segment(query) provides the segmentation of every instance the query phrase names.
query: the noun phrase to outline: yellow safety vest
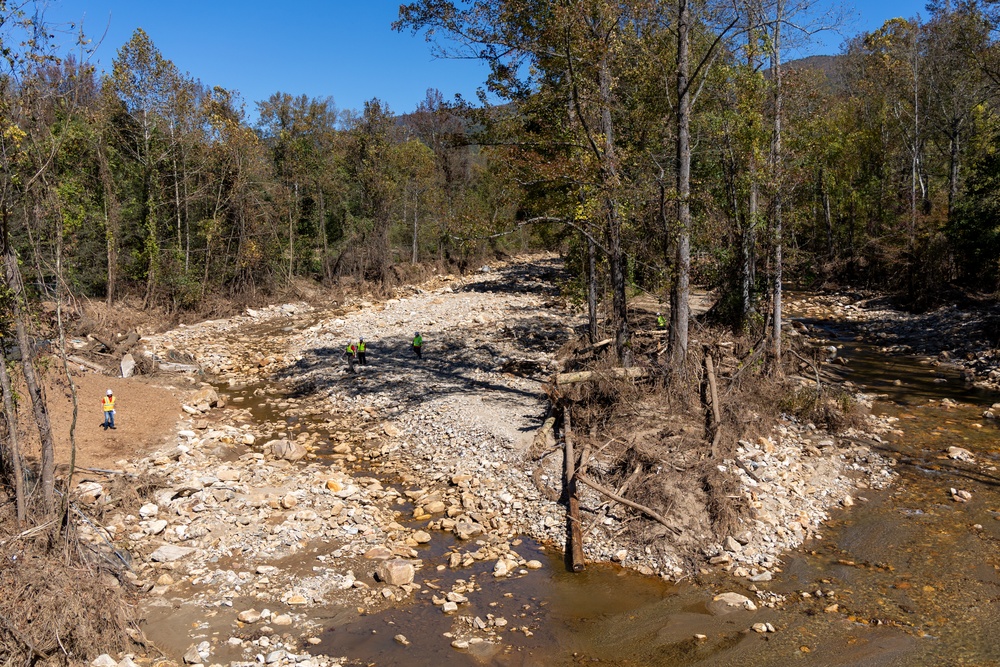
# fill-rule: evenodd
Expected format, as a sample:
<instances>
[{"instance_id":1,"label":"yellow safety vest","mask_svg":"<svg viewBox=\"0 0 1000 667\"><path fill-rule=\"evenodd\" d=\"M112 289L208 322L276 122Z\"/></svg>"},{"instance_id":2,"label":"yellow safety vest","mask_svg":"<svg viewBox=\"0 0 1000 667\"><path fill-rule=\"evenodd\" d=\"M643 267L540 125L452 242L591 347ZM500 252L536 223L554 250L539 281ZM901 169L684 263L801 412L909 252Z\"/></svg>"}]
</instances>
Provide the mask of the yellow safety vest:
<instances>
[{"instance_id":1,"label":"yellow safety vest","mask_svg":"<svg viewBox=\"0 0 1000 667\"><path fill-rule=\"evenodd\" d=\"M413 339L413 345L414 347L418 347L422 346L423 341L422 337L418 336Z\"/></svg>"},{"instance_id":2,"label":"yellow safety vest","mask_svg":"<svg viewBox=\"0 0 1000 667\"><path fill-rule=\"evenodd\" d=\"M115 407L115 396L104 396L103 399L103 410L106 412L114 411Z\"/></svg>"},{"instance_id":3,"label":"yellow safety vest","mask_svg":"<svg viewBox=\"0 0 1000 667\"><path fill-rule=\"evenodd\" d=\"M360 343L359 344L358 351L362 353L366 352L366 343L362 342Z\"/></svg>"}]
</instances>

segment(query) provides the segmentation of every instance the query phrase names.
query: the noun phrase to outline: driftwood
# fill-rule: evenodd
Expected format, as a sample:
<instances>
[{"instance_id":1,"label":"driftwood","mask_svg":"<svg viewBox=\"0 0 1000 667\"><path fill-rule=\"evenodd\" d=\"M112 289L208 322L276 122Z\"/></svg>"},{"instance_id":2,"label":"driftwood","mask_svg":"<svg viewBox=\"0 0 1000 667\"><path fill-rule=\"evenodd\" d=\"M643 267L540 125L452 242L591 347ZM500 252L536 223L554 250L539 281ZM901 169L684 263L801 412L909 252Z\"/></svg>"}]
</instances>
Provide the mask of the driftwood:
<instances>
[{"instance_id":1,"label":"driftwood","mask_svg":"<svg viewBox=\"0 0 1000 667\"><path fill-rule=\"evenodd\" d=\"M675 534L680 535L681 531L667 522L667 520L652 509L619 496L612 491L602 486L585 475L577 475L576 479L602 494L621 504L641 512L660 523Z\"/></svg>"},{"instance_id":2,"label":"driftwood","mask_svg":"<svg viewBox=\"0 0 1000 667\"><path fill-rule=\"evenodd\" d=\"M97 468L93 468L80 466L76 466L76 469L99 474L114 475L123 475L127 473L122 470L105 469Z\"/></svg>"},{"instance_id":3,"label":"driftwood","mask_svg":"<svg viewBox=\"0 0 1000 667\"><path fill-rule=\"evenodd\" d=\"M570 412L569 408L564 408L563 415L563 430L565 447L564 462L564 486L567 499L567 539L568 543L566 551L570 571L577 572L582 571L585 567L585 563L582 545L582 531L580 519L579 502L576 484L578 472L575 468L575 456L573 442Z\"/></svg>"},{"instance_id":4,"label":"driftwood","mask_svg":"<svg viewBox=\"0 0 1000 667\"><path fill-rule=\"evenodd\" d=\"M554 415L547 417L542 426L535 434L532 445L532 449L546 451L556 446L555 436L553 432L556 420ZM537 456L536 459L541 458L541 456Z\"/></svg>"},{"instance_id":5,"label":"driftwood","mask_svg":"<svg viewBox=\"0 0 1000 667\"><path fill-rule=\"evenodd\" d=\"M622 496L630 485L637 479L642 471L643 467L641 463L636 465L634 470L616 491L616 495Z\"/></svg>"},{"instance_id":6,"label":"driftwood","mask_svg":"<svg viewBox=\"0 0 1000 667\"><path fill-rule=\"evenodd\" d=\"M187 364L159 361L155 363L158 370L164 372L189 373L199 373L201 370L200 366L192 364Z\"/></svg>"},{"instance_id":7,"label":"driftwood","mask_svg":"<svg viewBox=\"0 0 1000 667\"><path fill-rule=\"evenodd\" d=\"M647 368L637 367L622 368L621 367L597 371L585 371L562 373L556 375L555 380L557 385L564 385L585 382L607 378L637 378L646 377L650 374Z\"/></svg>"},{"instance_id":8,"label":"driftwood","mask_svg":"<svg viewBox=\"0 0 1000 667\"><path fill-rule=\"evenodd\" d=\"M704 359L706 374L708 378L713 419L711 424L710 431L712 433L711 454L713 459L718 459L718 447L721 436L721 416L714 365L714 361L709 349L706 346Z\"/></svg>"},{"instance_id":9,"label":"driftwood","mask_svg":"<svg viewBox=\"0 0 1000 667\"><path fill-rule=\"evenodd\" d=\"M580 350L578 354L588 354L599 350L610 345L614 339L608 338Z\"/></svg>"},{"instance_id":10,"label":"driftwood","mask_svg":"<svg viewBox=\"0 0 1000 667\"><path fill-rule=\"evenodd\" d=\"M74 355L66 355L65 358L68 361L79 365L99 373L107 374L109 370L105 367Z\"/></svg>"}]
</instances>

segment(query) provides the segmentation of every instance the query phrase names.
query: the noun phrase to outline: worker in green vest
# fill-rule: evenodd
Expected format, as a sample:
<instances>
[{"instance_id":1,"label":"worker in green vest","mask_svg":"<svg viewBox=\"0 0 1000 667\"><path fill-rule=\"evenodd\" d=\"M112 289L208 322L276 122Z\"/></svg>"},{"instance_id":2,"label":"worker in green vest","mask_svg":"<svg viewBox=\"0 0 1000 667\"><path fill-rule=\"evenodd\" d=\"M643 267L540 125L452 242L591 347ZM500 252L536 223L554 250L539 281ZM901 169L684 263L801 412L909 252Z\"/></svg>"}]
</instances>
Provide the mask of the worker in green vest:
<instances>
[{"instance_id":1,"label":"worker in green vest","mask_svg":"<svg viewBox=\"0 0 1000 667\"><path fill-rule=\"evenodd\" d=\"M355 362L357 355L357 347L353 341L349 341L344 354L349 366L349 372L354 373L355 371Z\"/></svg>"},{"instance_id":2,"label":"worker in green vest","mask_svg":"<svg viewBox=\"0 0 1000 667\"><path fill-rule=\"evenodd\" d=\"M366 343L364 338L360 338L357 349L357 354L359 362L362 366L366 365Z\"/></svg>"},{"instance_id":3,"label":"worker in green vest","mask_svg":"<svg viewBox=\"0 0 1000 667\"><path fill-rule=\"evenodd\" d=\"M667 323L666 319L661 312L656 312L657 320L657 328L662 330L666 328Z\"/></svg>"},{"instance_id":4,"label":"worker in green vest","mask_svg":"<svg viewBox=\"0 0 1000 667\"><path fill-rule=\"evenodd\" d=\"M422 359L422 351L423 339L418 331L414 336L412 343L412 347L418 359Z\"/></svg>"}]
</instances>

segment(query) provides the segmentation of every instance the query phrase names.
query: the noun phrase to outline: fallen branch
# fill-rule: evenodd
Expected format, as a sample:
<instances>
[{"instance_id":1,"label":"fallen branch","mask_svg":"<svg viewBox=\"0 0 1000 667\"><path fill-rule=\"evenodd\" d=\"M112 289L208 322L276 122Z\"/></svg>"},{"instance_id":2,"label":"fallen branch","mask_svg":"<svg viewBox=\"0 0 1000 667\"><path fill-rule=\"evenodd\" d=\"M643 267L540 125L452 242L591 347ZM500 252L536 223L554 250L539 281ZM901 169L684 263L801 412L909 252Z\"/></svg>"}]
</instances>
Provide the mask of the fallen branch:
<instances>
[{"instance_id":1,"label":"fallen branch","mask_svg":"<svg viewBox=\"0 0 1000 667\"><path fill-rule=\"evenodd\" d=\"M711 456L714 460L718 458L718 445L721 438L721 416L714 365L714 361L710 351L706 345L704 361L710 390L710 397L712 405L712 413L713 419L710 428L712 433Z\"/></svg>"},{"instance_id":2,"label":"fallen branch","mask_svg":"<svg viewBox=\"0 0 1000 667\"><path fill-rule=\"evenodd\" d=\"M108 369L105 367L82 358L75 355L67 355L63 358L67 361L74 363L89 369L93 371L105 374L108 373ZM57 351L56 355L62 357Z\"/></svg>"},{"instance_id":3,"label":"fallen branch","mask_svg":"<svg viewBox=\"0 0 1000 667\"><path fill-rule=\"evenodd\" d=\"M663 517L650 508L626 499L618 495L584 475L577 475L576 479L602 494L621 504L641 512L660 523L671 531L676 535L680 535L681 531L672 525Z\"/></svg>"},{"instance_id":4,"label":"fallen branch","mask_svg":"<svg viewBox=\"0 0 1000 667\"><path fill-rule=\"evenodd\" d=\"M585 563L582 545L582 529L580 520L579 505L576 483L578 472L575 468L575 458L572 433L570 411L567 407L563 410L563 431L565 448L564 461L564 487L567 500L567 539L568 543L566 553L570 570L574 572L581 572L585 567Z\"/></svg>"},{"instance_id":5,"label":"fallen branch","mask_svg":"<svg viewBox=\"0 0 1000 667\"><path fill-rule=\"evenodd\" d=\"M631 484L638 478L642 471L643 467L641 463L638 463L632 473L616 491L617 496L622 496Z\"/></svg>"},{"instance_id":6,"label":"fallen branch","mask_svg":"<svg viewBox=\"0 0 1000 667\"><path fill-rule=\"evenodd\" d=\"M578 383L609 378L636 378L647 377L649 373L648 369L640 367L619 368L621 367L597 371L584 371L556 374L555 379L557 385L562 385Z\"/></svg>"},{"instance_id":7,"label":"fallen branch","mask_svg":"<svg viewBox=\"0 0 1000 667\"><path fill-rule=\"evenodd\" d=\"M549 416L543 423L542 427L535 434L532 444L532 450L542 450L547 451L556 448L556 440L553 432L556 420L554 416ZM535 461L543 458L545 454L535 457Z\"/></svg>"},{"instance_id":8,"label":"fallen branch","mask_svg":"<svg viewBox=\"0 0 1000 667\"><path fill-rule=\"evenodd\" d=\"M30 537L36 534L43 532L58 521L60 520L57 518L38 525L17 534L0 543L0 548L5 546L20 539Z\"/></svg>"},{"instance_id":9,"label":"fallen branch","mask_svg":"<svg viewBox=\"0 0 1000 667\"><path fill-rule=\"evenodd\" d=\"M92 468L80 466L76 466L76 469L99 474L116 475L123 475L127 473L122 470L103 469L97 468Z\"/></svg>"},{"instance_id":10,"label":"fallen branch","mask_svg":"<svg viewBox=\"0 0 1000 667\"><path fill-rule=\"evenodd\" d=\"M614 339L608 338L609 339L602 340L579 351L579 354L586 354L597 351L611 344Z\"/></svg>"}]
</instances>

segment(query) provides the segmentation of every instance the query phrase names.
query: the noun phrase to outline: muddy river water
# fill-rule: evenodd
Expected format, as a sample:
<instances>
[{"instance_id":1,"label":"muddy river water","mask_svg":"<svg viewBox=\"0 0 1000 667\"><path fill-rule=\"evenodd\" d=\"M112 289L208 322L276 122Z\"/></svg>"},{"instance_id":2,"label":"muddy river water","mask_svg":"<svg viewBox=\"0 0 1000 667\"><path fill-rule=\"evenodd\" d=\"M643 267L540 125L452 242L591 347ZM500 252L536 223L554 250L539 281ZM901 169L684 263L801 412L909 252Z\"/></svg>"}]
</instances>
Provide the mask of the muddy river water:
<instances>
[{"instance_id":1,"label":"muddy river water","mask_svg":"<svg viewBox=\"0 0 1000 667\"><path fill-rule=\"evenodd\" d=\"M782 570L771 582L756 585L786 599L777 607L713 617L706 604L716 592L734 591L755 597L749 587L721 574L702 575L697 581L669 584L610 565L590 565L583 573L567 573L560 554L526 539L516 546L523 558L542 560L544 569L519 578L493 579L491 562L479 562L465 569L436 571L428 565L416 575L423 587L411 604L376 614L330 613L313 653L344 656L356 664L377 665L803 665L1000 665L1000 470L997 421L983 419L983 412L1000 397L964 384L958 372L913 356L887 354L854 340L856 334L845 325L810 322L822 328L850 363L839 368L844 378L882 397L872 409L898 417L901 434L885 441L883 450L897 459L898 480L885 491L865 493L851 508L836 511L821 537L784 556ZM457 652L446 638L453 621L430 602L437 589L448 590L460 578L482 587L461 614L473 617L503 616L514 630L503 634L504 644L482 643ZM431 543L417 548L425 563L438 563L453 544L450 534L436 533ZM945 451L954 444L974 453L976 463L950 460ZM969 491L972 500L963 503L952 500L951 488ZM775 633L758 634L749 627L758 622L772 623ZM410 643L403 645L393 637L403 633Z\"/></svg>"}]
</instances>

